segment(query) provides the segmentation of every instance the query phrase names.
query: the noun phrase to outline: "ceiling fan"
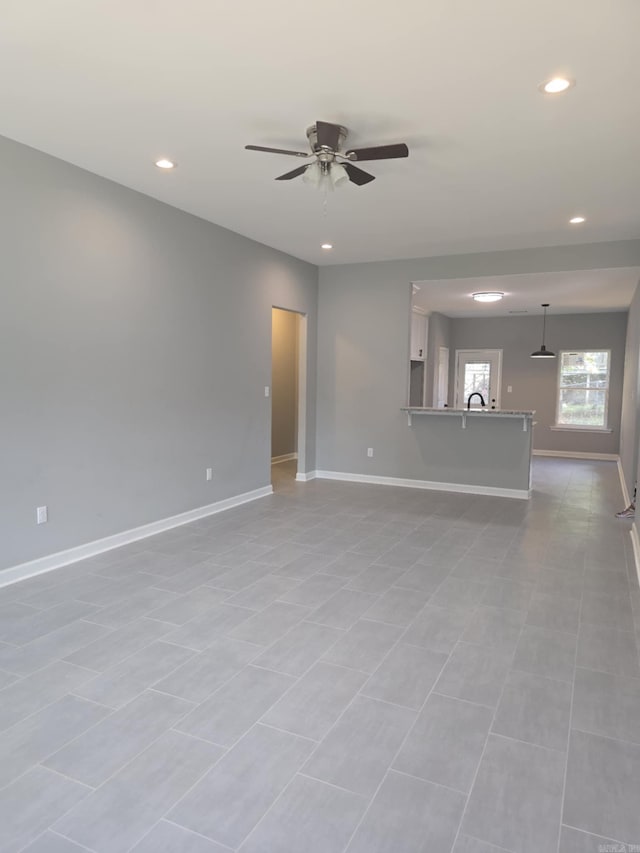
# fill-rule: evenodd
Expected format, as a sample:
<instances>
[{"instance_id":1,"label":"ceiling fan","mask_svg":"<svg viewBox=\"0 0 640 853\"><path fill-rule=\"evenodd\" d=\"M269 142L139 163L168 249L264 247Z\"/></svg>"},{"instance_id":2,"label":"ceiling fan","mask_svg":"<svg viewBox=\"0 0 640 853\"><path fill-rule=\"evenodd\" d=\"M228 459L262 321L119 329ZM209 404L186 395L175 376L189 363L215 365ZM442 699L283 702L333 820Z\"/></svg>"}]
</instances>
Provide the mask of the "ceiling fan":
<instances>
[{"instance_id":1,"label":"ceiling fan","mask_svg":"<svg viewBox=\"0 0 640 853\"><path fill-rule=\"evenodd\" d=\"M302 175L304 181L318 187L329 184L331 188L350 181L360 187L374 180L375 176L355 166L354 162L401 158L408 157L409 152L406 144L400 143L342 151L349 131L343 126L321 121L317 122L306 130L310 148L310 153L246 144L245 149L293 156L303 158L314 158L311 163L303 165L276 178L276 180L290 180Z\"/></svg>"}]
</instances>

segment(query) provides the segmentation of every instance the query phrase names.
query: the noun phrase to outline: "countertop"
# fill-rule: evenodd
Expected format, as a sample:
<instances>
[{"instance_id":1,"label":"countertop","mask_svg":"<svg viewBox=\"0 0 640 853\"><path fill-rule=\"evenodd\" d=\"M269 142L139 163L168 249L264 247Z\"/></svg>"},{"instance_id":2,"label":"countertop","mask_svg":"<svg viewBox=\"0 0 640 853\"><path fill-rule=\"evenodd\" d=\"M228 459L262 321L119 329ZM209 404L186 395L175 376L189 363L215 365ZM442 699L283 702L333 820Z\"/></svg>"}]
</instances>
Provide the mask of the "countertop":
<instances>
[{"instance_id":1,"label":"countertop","mask_svg":"<svg viewBox=\"0 0 640 853\"><path fill-rule=\"evenodd\" d=\"M402 407L401 411L407 412L413 414L459 415L463 414L472 416L477 415L481 416L485 415L517 417L533 417L536 410L525 410L495 409L486 408L482 409L476 408L471 409L446 407L447 408L433 407Z\"/></svg>"}]
</instances>

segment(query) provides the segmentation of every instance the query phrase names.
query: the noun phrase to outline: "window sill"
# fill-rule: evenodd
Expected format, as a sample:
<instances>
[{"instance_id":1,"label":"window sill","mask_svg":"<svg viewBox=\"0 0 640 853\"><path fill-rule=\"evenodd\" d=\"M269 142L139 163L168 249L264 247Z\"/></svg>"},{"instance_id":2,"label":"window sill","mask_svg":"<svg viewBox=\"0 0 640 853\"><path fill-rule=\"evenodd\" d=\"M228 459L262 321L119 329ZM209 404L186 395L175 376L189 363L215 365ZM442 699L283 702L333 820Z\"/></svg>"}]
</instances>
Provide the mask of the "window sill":
<instances>
[{"instance_id":1,"label":"window sill","mask_svg":"<svg viewBox=\"0 0 640 853\"><path fill-rule=\"evenodd\" d=\"M609 434L613 432L612 428L601 427L570 425L552 425L549 430L556 431L588 432L599 433L607 433Z\"/></svg>"}]
</instances>

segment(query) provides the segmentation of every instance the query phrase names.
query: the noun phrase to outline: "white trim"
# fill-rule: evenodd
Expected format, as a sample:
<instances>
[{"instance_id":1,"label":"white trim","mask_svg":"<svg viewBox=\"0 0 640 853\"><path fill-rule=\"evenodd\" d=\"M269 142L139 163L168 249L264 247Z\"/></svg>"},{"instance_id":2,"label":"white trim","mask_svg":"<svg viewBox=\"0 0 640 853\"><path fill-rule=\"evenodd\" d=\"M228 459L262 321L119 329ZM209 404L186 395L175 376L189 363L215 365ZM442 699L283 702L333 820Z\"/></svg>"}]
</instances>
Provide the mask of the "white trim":
<instances>
[{"instance_id":1,"label":"white trim","mask_svg":"<svg viewBox=\"0 0 640 853\"><path fill-rule=\"evenodd\" d=\"M591 389L595 390L605 391L604 423L608 423L609 396L611 375L611 349L565 349L559 351L557 376L556 391L556 415L555 419L556 423L551 429L570 429L586 431L613 432L606 427L597 428L579 425L575 427L571 425L564 426L558 423L559 419L561 404L560 405L561 393L564 387L561 383L562 375L562 357L564 353L606 352L608 354L607 367L607 386L603 389ZM584 388L578 388L578 390L588 390Z\"/></svg>"},{"instance_id":2,"label":"white trim","mask_svg":"<svg viewBox=\"0 0 640 853\"><path fill-rule=\"evenodd\" d=\"M451 483L402 478L319 470L314 473L317 478L361 483L396 486L426 490L444 491L521 499L525 500L531 498L531 489L524 490L467 484Z\"/></svg>"},{"instance_id":3,"label":"white trim","mask_svg":"<svg viewBox=\"0 0 640 853\"><path fill-rule=\"evenodd\" d=\"M640 587L640 541L635 521L632 524L630 532L637 578Z\"/></svg>"},{"instance_id":4,"label":"white trim","mask_svg":"<svg viewBox=\"0 0 640 853\"><path fill-rule=\"evenodd\" d=\"M534 449L531 455L539 456L557 457L575 459L586 459L618 462L620 457L616 454L584 452L561 451L538 449Z\"/></svg>"},{"instance_id":5,"label":"white trim","mask_svg":"<svg viewBox=\"0 0 640 853\"><path fill-rule=\"evenodd\" d=\"M60 568L67 565L111 550L197 520L241 505L272 494L274 489L269 485L255 490L234 496L169 517L97 540L5 569L0 571L0 588L24 579Z\"/></svg>"},{"instance_id":6,"label":"white trim","mask_svg":"<svg viewBox=\"0 0 640 853\"><path fill-rule=\"evenodd\" d=\"M271 457L271 464L273 465L278 464L289 461L296 460L298 459L298 454L294 452L295 453L289 453L274 457Z\"/></svg>"},{"instance_id":7,"label":"white trim","mask_svg":"<svg viewBox=\"0 0 640 853\"><path fill-rule=\"evenodd\" d=\"M624 504L625 508L629 506L631 502L631 499L627 488L621 461L619 456L617 463L618 472Z\"/></svg>"},{"instance_id":8,"label":"white trim","mask_svg":"<svg viewBox=\"0 0 640 853\"><path fill-rule=\"evenodd\" d=\"M307 473L299 472L297 473L295 478L297 482L307 482L312 480L316 478L316 471L312 471Z\"/></svg>"},{"instance_id":9,"label":"white trim","mask_svg":"<svg viewBox=\"0 0 640 853\"><path fill-rule=\"evenodd\" d=\"M548 428L552 431L566 431L575 432L598 433L607 433L609 434L613 432L613 428L601 427L596 427L555 424Z\"/></svg>"}]
</instances>

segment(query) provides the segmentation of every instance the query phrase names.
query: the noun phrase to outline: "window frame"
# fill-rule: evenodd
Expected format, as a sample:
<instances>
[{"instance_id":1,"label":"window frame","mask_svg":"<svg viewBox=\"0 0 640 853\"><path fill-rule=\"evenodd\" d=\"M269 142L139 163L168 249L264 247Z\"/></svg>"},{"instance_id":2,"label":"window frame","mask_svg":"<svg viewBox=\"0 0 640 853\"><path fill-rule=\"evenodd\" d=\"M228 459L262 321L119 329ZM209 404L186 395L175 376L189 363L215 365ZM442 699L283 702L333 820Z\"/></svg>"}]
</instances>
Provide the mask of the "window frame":
<instances>
[{"instance_id":1,"label":"window frame","mask_svg":"<svg viewBox=\"0 0 640 853\"><path fill-rule=\"evenodd\" d=\"M550 429L557 430L566 430L604 432L611 432L609 425L609 399L612 367L611 362L611 350L606 348L597 348L579 349L573 348L559 351L556 390L556 406L555 423ZM564 387L580 388L586 390L586 386L562 386L562 372L563 354L582 353L607 353L607 384L605 389L593 389L605 392L604 421L603 425L585 424L566 424L559 421L561 410L561 393Z\"/></svg>"}]
</instances>

